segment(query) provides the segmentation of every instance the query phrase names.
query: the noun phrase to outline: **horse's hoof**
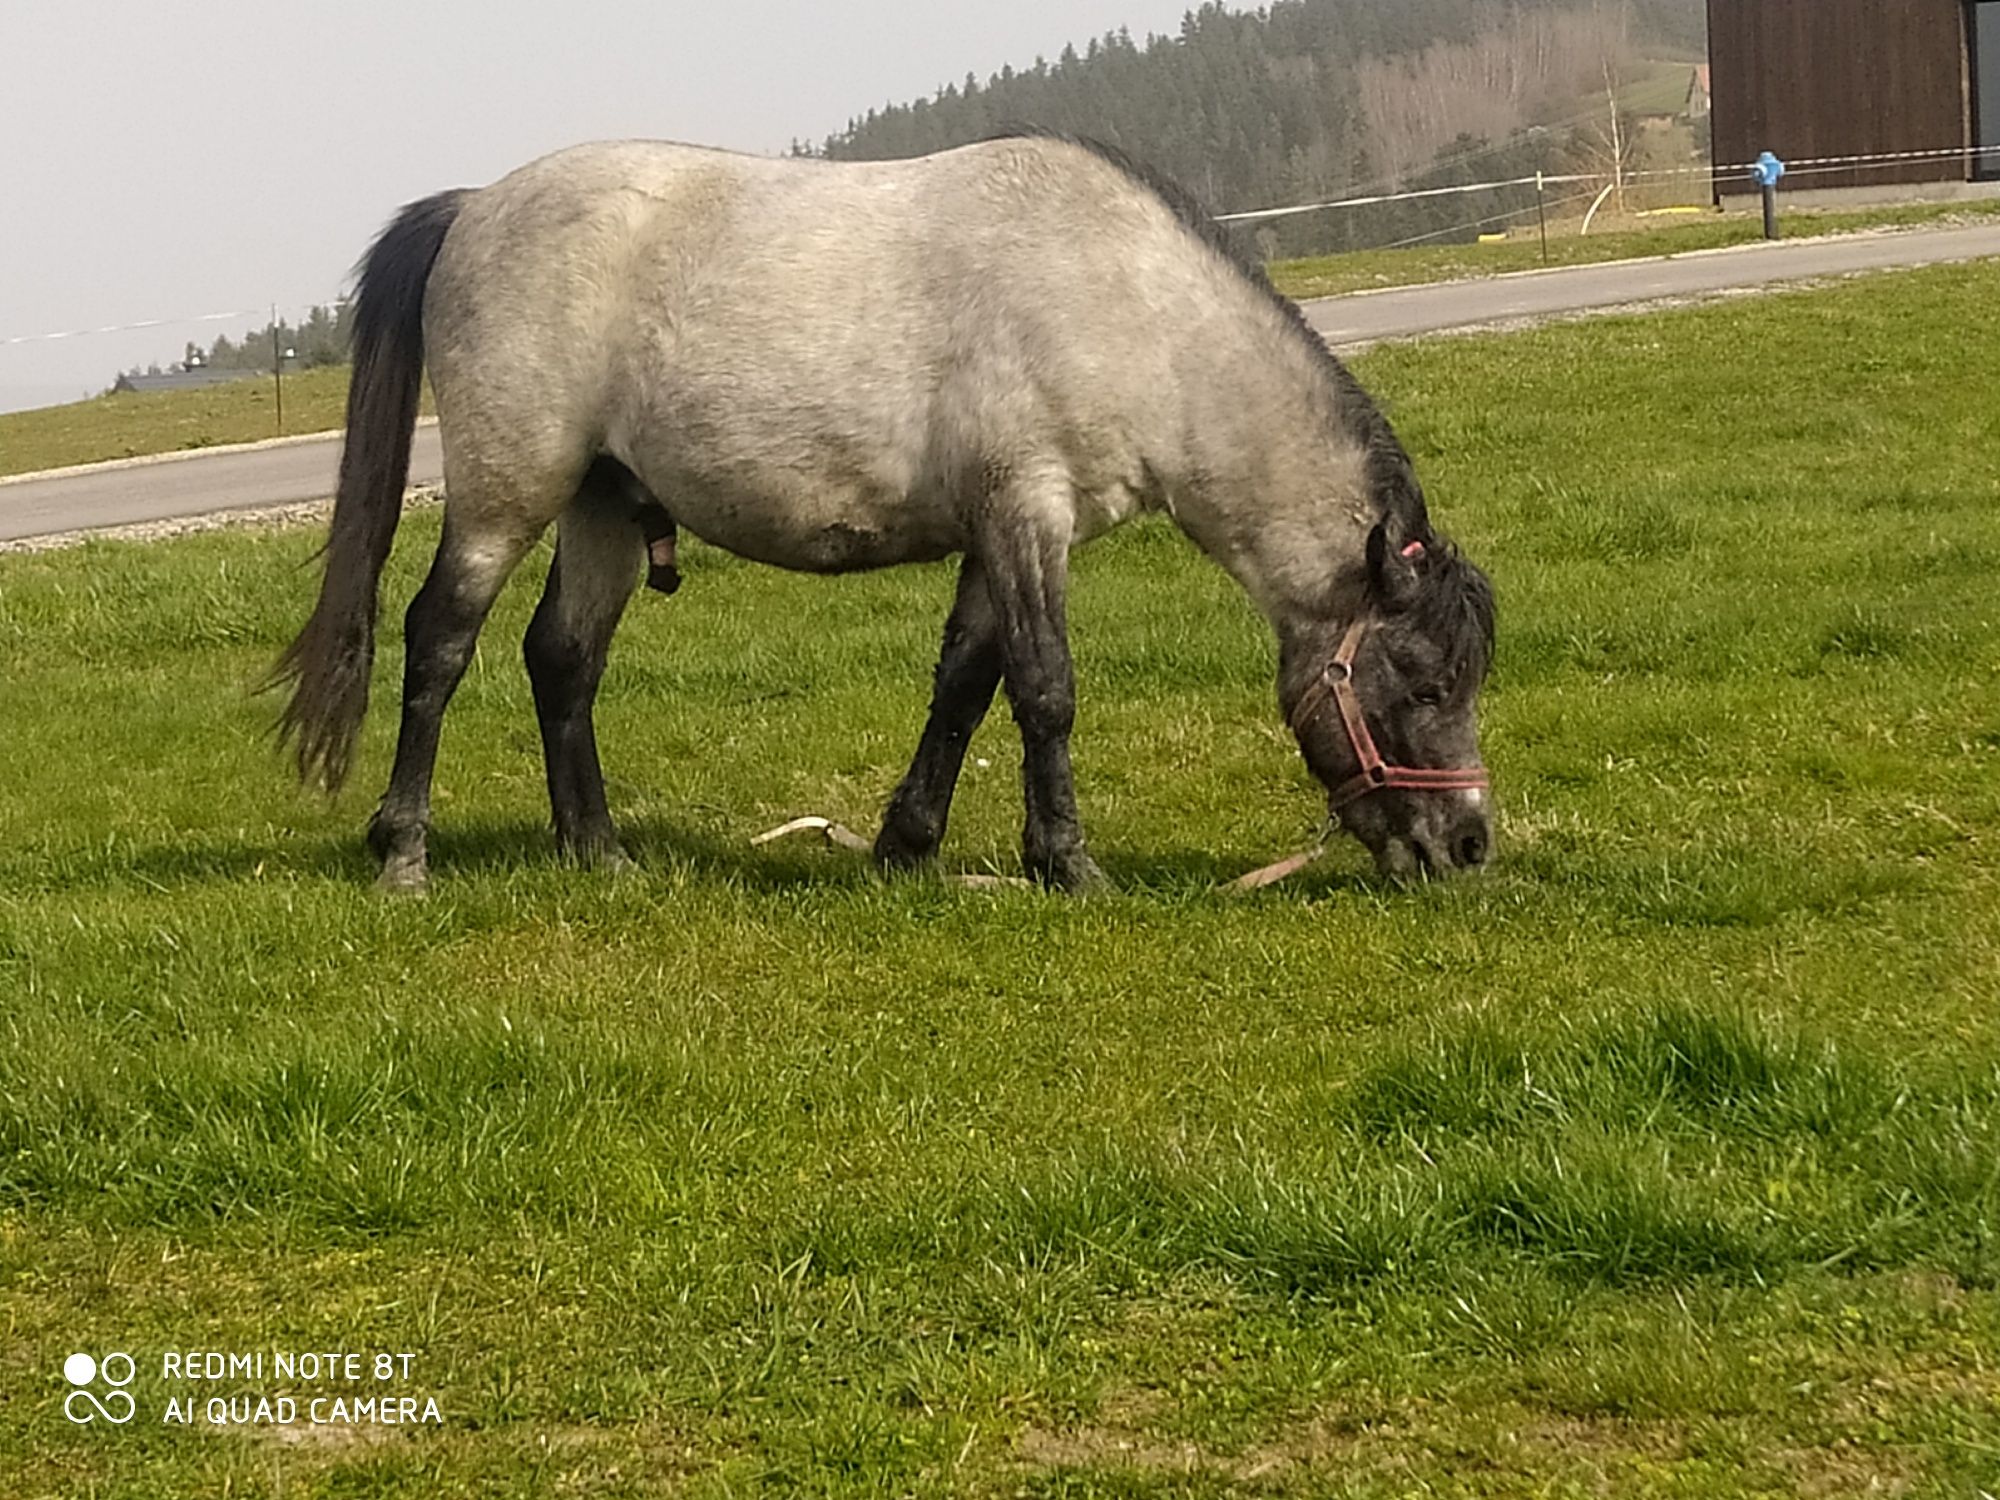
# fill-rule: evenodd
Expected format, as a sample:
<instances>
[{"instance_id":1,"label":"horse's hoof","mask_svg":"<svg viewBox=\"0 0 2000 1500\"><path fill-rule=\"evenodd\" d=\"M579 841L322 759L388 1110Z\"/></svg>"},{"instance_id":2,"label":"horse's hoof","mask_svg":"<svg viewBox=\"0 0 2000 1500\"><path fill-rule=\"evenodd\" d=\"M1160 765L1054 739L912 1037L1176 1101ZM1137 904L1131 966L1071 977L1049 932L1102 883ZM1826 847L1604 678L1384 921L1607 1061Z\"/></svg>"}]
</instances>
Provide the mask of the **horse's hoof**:
<instances>
[{"instance_id":1,"label":"horse's hoof","mask_svg":"<svg viewBox=\"0 0 2000 1500\"><path fill-rule=\"evenodd\" d=\"M583 869L615 875L636 871L639 867L614 836L600 839L574 841L558 840L558 857L563 862Z\"/></svg>"},{"instance_id":2,"label":"horse's hoof","mask_svg":"<svg viewBox=\"0 0 2000 1500\"><path fill-rule=\"evenodd\" d=\"M1105 894L1115 890L1113 883L1097 864L1086 856L1081 861L1082 869L1070 872L1061 888L1067 893L1080 895Z\"/></svg>"},{"instance_id":3,"label":"horse's hoof","mask_svg":"<svg viewBox=\"0 0 2000 1500\"><path fill-rule=\"evenodd\" d=\"M1080 895L1108 892L1114 888L1109 878L1088 854L1079 850L1048 861L1044 866L1030 866L1042 884L1067 894Z\"/></svg>"},{"instance_id":4,"label":"horse's hoof","mask_svg":"<svg viewBox=\"0 0 2000 1500\"><path fill-rule=\"evenodd\" d=\"M936 854L936 843L920 844L911 841L886 823L872 846L871 856L877 868L885 874L904 874L922 871L930 865Z\"/></svg>"},{"instance_id":5,"label":"horse's hoof","mask_svg":"<svg viewBox=\"0 0 2000 1500\"><path fill-rule=\"evenodd\" d=\"M385 894L402 897L426 895L428 890L428 875L426 861L419 859L396 860L385 863L375 883L377 890Z\"/></svg>"}]
</instances>

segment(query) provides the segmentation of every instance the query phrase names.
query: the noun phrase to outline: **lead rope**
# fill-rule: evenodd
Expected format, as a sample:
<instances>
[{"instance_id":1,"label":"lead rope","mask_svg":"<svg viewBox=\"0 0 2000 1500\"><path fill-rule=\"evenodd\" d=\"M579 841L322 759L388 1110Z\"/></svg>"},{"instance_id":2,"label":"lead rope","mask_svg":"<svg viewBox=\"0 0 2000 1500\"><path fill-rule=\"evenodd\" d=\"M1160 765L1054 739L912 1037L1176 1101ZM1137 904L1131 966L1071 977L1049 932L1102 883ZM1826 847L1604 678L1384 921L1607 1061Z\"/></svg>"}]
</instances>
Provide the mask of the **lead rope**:
<instances>
[{"instance_id":1,"label":"lead rope","mask_svg":"<svg viewBox=\"0 0 2000 1500\"><path fill-rule=\"evenodd\" d=\"M762 846L787 837L814 832L821 834L826 845L861 853L872 853L872 845L868 840L843 825L821 816L803 816L752 837L749 842L752 847ZM1035 883L1025 878L992 874L965 873L943 876L947 883L970 889L1034 888Z\"/></svg>"},{"instance_id":2,"label":"lead rope","mask_svg":"<svg viewBox=\"0 0 2000 1500\"><path fill-rule=\"evenodd\" d=\"M828 818L814 815L796 818L750 838L750 846L758 847L801 834L819 833L827 846L862 853L873 852L870 842L852 830ZM1323 841L1312 848L1223 883L1219 889L1235 892L1255 891L1284 880L1309 866L1324 853L1327 845ZM1035 883L1023 877L970 873L943 876L947 883L970 889L1035 888Z\"/></svg>"}]
</instances>

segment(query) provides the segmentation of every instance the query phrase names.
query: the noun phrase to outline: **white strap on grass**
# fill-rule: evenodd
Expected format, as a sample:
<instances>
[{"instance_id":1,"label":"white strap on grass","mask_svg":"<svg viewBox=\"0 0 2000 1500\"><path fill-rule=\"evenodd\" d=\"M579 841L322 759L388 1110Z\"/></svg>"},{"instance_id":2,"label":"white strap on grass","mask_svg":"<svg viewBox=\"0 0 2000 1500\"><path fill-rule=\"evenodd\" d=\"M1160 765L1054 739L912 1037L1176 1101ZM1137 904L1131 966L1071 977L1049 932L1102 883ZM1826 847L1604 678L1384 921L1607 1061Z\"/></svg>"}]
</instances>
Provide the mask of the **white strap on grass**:
<instances>
[{"instance_id":1,"label":"white strap on grass","mask_svg":"<svg viewBox=\"0 0 2000 1500\"><path fill-rule=\"evenodd\" d=\"M868 841L844 826L824 817L804 815L751 838L751 846L761 846L783 838L806 832L820 832L826 843L853 851L866 853L872 850Z\"/></svg>"},{"instance_id":2,"label":"white strap on grass","mask_svg":"<svg viewBox=\"0 0 2000 1500\"><path fill-rule=\"evenodd\" d=\"M862 853L872 852L869 841L839 823L822 816L810 815L796 818L752 837L749 842L753 848L804 833L819 833L828 845ZM1255 870L1224 884L1221 889L1233 892L1250 892L1276 884L1306 868L1324 853L1324 843L1311 849ZM1021 877L986 874L958 874L944 877L949 883L972 889L999 889L1033 887L1033 882Z\"/></svg>"}]
</instances>

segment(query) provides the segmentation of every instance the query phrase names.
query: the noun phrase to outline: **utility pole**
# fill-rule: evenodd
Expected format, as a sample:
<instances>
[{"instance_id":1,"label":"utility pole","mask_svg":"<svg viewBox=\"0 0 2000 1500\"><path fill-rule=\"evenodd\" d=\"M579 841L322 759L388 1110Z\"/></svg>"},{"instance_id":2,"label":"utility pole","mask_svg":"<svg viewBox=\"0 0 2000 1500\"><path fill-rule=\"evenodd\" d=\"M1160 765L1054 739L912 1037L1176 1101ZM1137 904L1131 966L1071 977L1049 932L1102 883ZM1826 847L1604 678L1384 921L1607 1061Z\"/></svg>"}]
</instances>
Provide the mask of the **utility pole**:
<instances>
[{"instance_id":1,"label":"utility pole","mask_svg":"<svg viewBox=\"0 0 2000 1500\"><path fill-rule=\"evenodd\" d=\"M276 410L277 435L284 436L283 392L282 385L282 361L276 304L272 305L271 330Z\"/></svg>"},{"instance_id":2,"label":"utility pole","mask_svg":"<svg viewBox=\"0 0 2000 1500\"><path fill-rule=\"evenodd\" d=\"M1623 193L1623 153L1622 128L1616 96L1614 78L1608 56L1603 63L1610 114L1613 179L1620 214L1625 213L1626 205Z\"/></svg>"}]
</instances>

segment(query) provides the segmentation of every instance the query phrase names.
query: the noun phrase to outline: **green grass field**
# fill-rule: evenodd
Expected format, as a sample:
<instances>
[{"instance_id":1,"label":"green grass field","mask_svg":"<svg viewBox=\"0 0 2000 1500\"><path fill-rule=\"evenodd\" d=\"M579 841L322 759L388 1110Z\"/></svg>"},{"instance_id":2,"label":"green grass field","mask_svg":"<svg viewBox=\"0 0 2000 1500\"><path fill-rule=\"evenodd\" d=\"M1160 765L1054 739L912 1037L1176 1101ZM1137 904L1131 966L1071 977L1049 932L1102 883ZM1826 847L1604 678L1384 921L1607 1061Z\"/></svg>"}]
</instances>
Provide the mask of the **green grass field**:
<instances>
[{"instance_id":1,"label":"green grass field","mask_svg":"<svg viewBox=\"0 0 2000 1500\"><path fill-rule=\"evenodd\" d=\"M1692 56L1680 58L1645 59L1639 63L1636 72L1623 79L1619 91L1621 108L1636 116L1678 115L1686 106L1694 65L1706 58Z\"/></svg>"},{"instance_id":2,"label":"green grass field","mask_svg":"<svg viewBox=\"0 0 2000 1500\"><path fill-rule=\"evenodd\" d=\"M0 557L0 827L0 1318L0 1491L17 1498L867 1495L1968 1495L2000 1490L2000 467L1990 372L2000 337L2000 264L1909 273L1720 307L1377 350L1357 365L1415 451L1439 518L1497 578L1503 621L1484 730L1502 810L1498 867L1454 886L1383 889L1356 848L1249 899L1211 885L1306 842L1320 804L1272 708L1272 647L1229 582L1162 525L1141 525L1080 554L1073 597L1081 802L1117 895L1083 901L872 878L853 855L745 841L802 811L867 828L916 740L949 572L807 581L689 547L682 593L636 600L605 685L600 736L640 872L604 878L554 865L519 641L540 577L516 580L446 726L429 901L378 899L358 831L386 768L399 652L389 630L358 786L332 807L290 788L261 740L273 706L246 693L309 606L313 533L239 533ZM161 1423L163 1402L281 1384L163 1382L163 1350L407 1350L443 1427L208 1430ZM981 732L946 855L950 869L1013 869L1020 811L1005 713ZM118 1432L64 1420L66 1354L133 1351L140 1417ZM435 515L414 514L393 557L384 616L398 619L434 540Z\"/></svg>"},{"instance_id":3,"label":"green grass field","mask_svg":"<svg viewBox=\"0 0 2000 1500\"><path fill-rule=\"evenodd\" d=\"M1275 262L1268 267L1273 283L1289 297L1304 299L1408 285L1746 245L1762 240L1762 219L1757 211L1600 223L1588 238L1576 234L1580 218L1551 223L1546 255L1532 225L1499 243L1413 246ZM1951 203L1898 205L1843 211L1784 209L1779 225L1784 238L1795 238L1986 221L2000 215L2000 198Z\"/></svg>"},{"instance_id":4,"label":"green grass field","mask_svg":"<svg viewBox=\"0 0 2000 1500\"><path fill-rule=\"evenodd\" d=\"M197 391L111 394L80 402L0 415L0 476L86 463L256 441L278 436L276 393L270 378L251 378ZM284 432L294 434L337 430L344 422L348 369L339 365L286 376Z\"/></svg>"}]
</instances>

